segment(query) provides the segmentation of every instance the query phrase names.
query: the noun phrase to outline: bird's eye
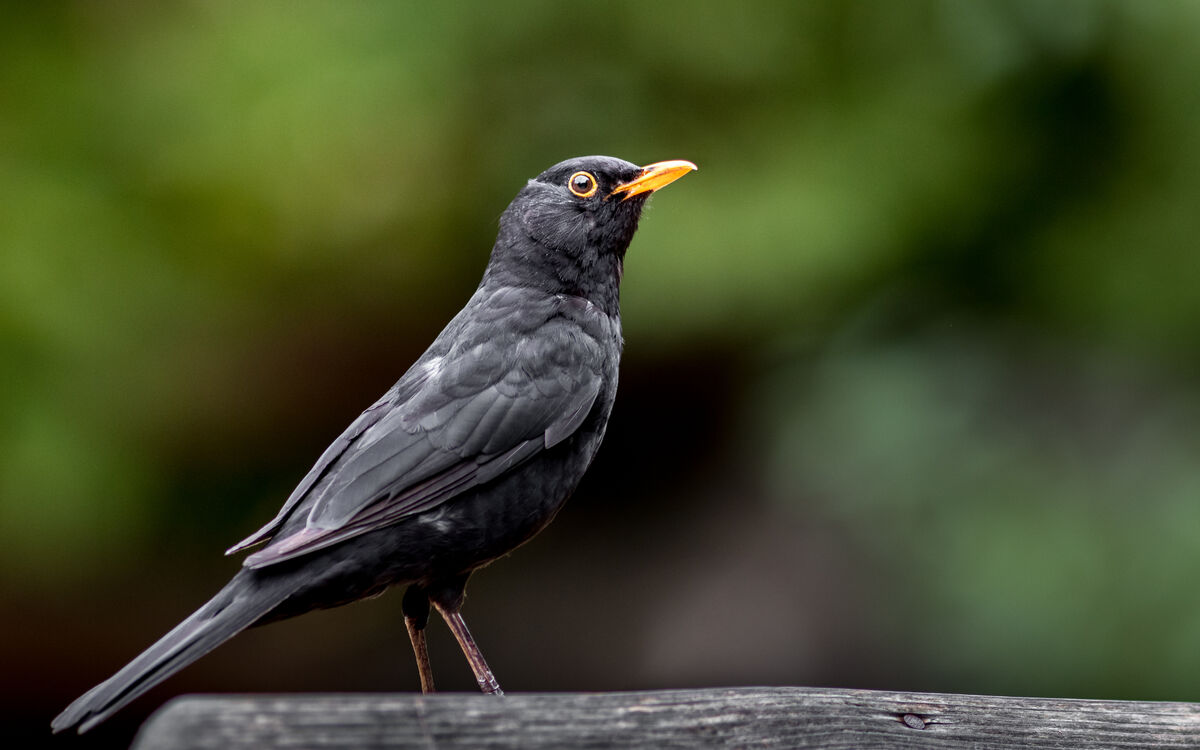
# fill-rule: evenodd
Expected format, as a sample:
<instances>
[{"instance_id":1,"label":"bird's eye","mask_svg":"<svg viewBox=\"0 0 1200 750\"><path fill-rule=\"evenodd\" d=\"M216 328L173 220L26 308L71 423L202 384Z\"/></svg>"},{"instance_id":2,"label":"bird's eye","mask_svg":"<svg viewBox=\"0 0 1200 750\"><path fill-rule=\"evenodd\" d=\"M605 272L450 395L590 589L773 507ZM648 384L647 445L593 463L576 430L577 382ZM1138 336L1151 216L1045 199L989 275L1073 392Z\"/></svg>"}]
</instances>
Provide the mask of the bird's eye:
<instances>
[{"instance_id":1,"label":"bird's eye","mask_svg":"<svg viewBox=\"0 0 1200 750\"><path fill-rule=\"evenodd\" d=\"M582 171L574 173L569 179L568 184L569 190L576 196L582 198L588 198L595 194L598 188L597 182L594 176L587 172Z\"/></svg>"}]
</instances>

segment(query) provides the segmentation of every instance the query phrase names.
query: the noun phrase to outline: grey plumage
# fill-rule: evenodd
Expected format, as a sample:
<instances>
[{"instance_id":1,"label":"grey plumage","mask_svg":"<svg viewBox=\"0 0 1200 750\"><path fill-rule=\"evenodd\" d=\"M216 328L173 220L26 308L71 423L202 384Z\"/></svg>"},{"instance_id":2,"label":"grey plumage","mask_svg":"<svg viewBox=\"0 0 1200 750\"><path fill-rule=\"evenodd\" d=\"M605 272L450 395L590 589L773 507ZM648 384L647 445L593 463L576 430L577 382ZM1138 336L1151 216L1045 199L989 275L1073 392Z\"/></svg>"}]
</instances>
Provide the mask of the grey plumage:
<instances>
[{"instance_id":1,"label":"grey plumage","mask_svg":"<svg viewBox=\"0 0 1200 750\"><path fill-rule=\"evenodd\" d=\"M76 725L83 732L244 628L359 599L395 584L413 584L417 602L428 598L444 612L457 612L466 580L473 570L511 551L549 523L578 483L601 443L615 396L622 343L619 310L619 286L624 255L637 224L653 171L611 157L587 157L558 164L525 186L502 216L499 234L479 289L411 368L334 441L291 494L276 517L226 554L265 545L245 558L243 569L209 602L105 682L83 695L52 722L56 732ZM586 199L570 192L567 180L582 171L594 176L598 190Z\"/></svg>"}]
</instances>

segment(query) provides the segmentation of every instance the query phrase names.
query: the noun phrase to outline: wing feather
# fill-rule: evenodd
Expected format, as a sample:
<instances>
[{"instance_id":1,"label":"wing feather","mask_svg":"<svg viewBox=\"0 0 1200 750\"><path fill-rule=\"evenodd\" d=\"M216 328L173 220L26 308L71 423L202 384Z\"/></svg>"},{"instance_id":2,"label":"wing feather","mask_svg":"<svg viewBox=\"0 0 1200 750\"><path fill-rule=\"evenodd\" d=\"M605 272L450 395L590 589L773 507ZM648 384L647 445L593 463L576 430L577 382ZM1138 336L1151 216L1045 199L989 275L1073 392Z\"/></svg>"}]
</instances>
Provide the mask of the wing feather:
<instances>
[{"instance_id":1,"label":"wing feather","mask_svg":"<svg viewBox=\"0 0 1200 750\"><path fill-rule=\"evenodd\" d=\"M244 560L247 567L260 567L302 555L428 510L470 488L492 480L575 433L591 410L602 388L600 345L592 338L567 335L543 335L519 340L518 345L502 348L499 342L489 341L425 362L419 387L408 389L403 400L381 400L349 428L305 479L275 520L236 549L276 533L291 512L307 512L305 525L273 540L268 546Z\"/></svg>"}]
</instances>

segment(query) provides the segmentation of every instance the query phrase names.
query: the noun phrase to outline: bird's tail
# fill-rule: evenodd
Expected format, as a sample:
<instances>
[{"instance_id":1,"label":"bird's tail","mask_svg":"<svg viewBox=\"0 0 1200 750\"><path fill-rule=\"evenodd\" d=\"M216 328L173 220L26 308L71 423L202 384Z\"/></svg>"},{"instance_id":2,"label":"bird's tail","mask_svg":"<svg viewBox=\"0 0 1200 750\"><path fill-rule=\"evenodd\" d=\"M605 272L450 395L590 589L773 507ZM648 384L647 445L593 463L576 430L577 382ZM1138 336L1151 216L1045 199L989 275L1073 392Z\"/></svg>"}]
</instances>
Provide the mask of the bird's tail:
<instances>
[{"instance_id":1,"label":"bird's tail","mask_svg":"<svg viewBox=\"0 0 1200 750\"><path fill-rule=\"evenodd\" d=\"M53 720L51 726L55 733L77 726L80 733L87 731L163 680L190 664L222 643L256 622L288 597L293 588L279 580L266 582L246 569L236 575L217 595L115 674L77 699Z\"/></svg>"}]
</instances>

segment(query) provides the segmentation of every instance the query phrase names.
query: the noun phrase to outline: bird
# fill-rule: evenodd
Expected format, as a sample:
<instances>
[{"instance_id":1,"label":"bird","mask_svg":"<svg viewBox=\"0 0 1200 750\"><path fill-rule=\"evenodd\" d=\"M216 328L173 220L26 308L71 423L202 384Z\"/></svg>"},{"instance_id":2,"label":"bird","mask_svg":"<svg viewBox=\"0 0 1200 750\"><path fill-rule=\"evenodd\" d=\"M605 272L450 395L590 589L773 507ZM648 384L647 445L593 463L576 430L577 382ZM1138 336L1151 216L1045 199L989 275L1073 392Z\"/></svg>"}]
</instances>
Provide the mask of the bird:
<instances>
[{"instance_id":1,"label":"bird","mask_svg":"<svg viewBox=\"0 0 1200 750\"><path fill-rule=\"evenodd\" d=\"M112 676L74 701L51 722L52 731L88 731L153 687L245 629L376 595L393 586L407 586L400 605L416 661L422 693L435 691L424 635L432 609L441 616L458 642L483 693L503 693L461 615L466 585L472 572L508 554L547 526L576 488L601 444L615 399L623 344L619 299L625 256L649 195L698 168L688 160L669 160L642 166L606 155L563 160L527 182L501 215L497 237L477 289L426 350L387 392L352 422L320 456L269 523L225 553L250 552L233 578L211 599Z\"/></svg>"}]
</instances>

